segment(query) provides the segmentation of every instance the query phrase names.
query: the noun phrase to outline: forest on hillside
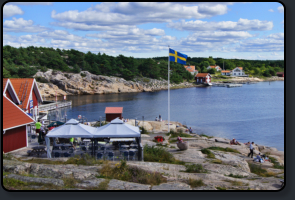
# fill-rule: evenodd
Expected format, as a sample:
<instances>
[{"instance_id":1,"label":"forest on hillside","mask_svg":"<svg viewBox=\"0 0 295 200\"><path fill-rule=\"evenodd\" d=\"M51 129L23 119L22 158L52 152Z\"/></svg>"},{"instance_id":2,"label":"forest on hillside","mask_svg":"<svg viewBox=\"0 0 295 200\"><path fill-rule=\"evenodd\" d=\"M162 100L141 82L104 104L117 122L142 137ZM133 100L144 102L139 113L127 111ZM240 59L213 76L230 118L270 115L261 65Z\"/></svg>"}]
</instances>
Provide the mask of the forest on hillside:
<instances>
[{"instance_id":1,"label":"forest on hillside","mask_svg":"<svg viewBox=\"0 0 295 200\"><path fill-rule=\"evenodd\" d=\"M95 54L90 52L84 53L73 49L69 50L65 50L43 47L38 47L30 46L25 48L21 47L17 48L6 45L3 48L3 78L26 78L34 76L38 70L45 72L49 69L57 70L65 72L80 73L80 71L88 71L94 74L99 75L114 76L121 77L127 80L131 80L135 77L144 77L156 79L161 78L167 80L168 78L168 57L142 58L127 57L123 55L111 56L101 53ZM224 69L232 69L238 66L244 68L246 74L258 76L264 76L268 77L277 74L275 72L284 71L284 60L270 60L272 61L251 60L212 58L195 58L188 57L187 64L194 65L199 72L208 72L212 74L216 73L215 69L207 71L206 67L210 65L219 65L222 69L224 61ZM194 78L182 65L174 62L170 62L171 76L171 82L178 83L191 80Z\"/></svg>"}]
</instances>

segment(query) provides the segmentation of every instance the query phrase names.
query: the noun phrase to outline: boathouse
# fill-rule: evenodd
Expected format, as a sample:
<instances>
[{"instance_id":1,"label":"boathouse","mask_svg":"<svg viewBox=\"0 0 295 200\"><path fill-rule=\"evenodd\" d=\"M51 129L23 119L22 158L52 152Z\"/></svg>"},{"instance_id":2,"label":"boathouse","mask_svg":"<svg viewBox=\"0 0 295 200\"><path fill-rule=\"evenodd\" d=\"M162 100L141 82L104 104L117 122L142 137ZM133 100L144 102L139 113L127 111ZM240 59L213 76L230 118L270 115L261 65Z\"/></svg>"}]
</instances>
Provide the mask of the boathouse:
<instances>
[{"instance_id":1,"label":"boathouse","mask_svg":"<svg viewBox=\"0 0 295 200\"><path fill-rule=\"evenodd\" d=\"M117 118L118 116L121 120L123 118L122 113L123 115L123 107L106 107L105 111L106 117L106 121L110 122L111 121Z\"/></svg>"},{"instance_id":2,"label":"boathouse","mask_svg":"<svg viewBox=\"0 0 295 200\"><path fill-rule=\"evenodd\" d=\"M38 107L39 103L42 103L43 101L41 94L38 88L36 80L33 78L11 78L9 79L18 97L20 102L19 107L26 112L31 114L35 120L38 118L39 114Z\"/></svg>"},{"instance_id":3,"label":"boathouse","mask_svg":"<svg viewBox=\"0 0 295 200\"><path fill-rule=\"evenodd\" d=\"M278 77L284 77L284 72L278 72L276 73Z\"/></svg>"},{"instance_id":4,"label":"boathouse","mask_svg":"<svg viewBox=\"0 0 295 200\"><path fill-rule=\"evenodd\" d=\"M198 73L195 77L196 83L211 83L211 77L210 73Z\"/></svg>"},{"instance_id":5,"label":"boathouse","mask_svg":"<svg viewBox=\"0 0 295 200\"><path fill-rule=\"evenodd\" d=\"M5 153L20 149L28 146L27 124L36 122L19 107L12 102L8 97L4 96L3 97L3 131L3 141L2 139L3 152Z\"/></svg>"}]
</instances>

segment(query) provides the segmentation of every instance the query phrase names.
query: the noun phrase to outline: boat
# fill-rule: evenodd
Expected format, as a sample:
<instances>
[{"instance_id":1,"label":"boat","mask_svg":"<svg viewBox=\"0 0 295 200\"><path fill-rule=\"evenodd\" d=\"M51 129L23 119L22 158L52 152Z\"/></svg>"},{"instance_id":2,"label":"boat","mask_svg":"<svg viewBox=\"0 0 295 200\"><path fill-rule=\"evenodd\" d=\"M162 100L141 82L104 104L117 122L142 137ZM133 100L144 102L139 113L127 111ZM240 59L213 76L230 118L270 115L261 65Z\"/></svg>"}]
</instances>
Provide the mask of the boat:
<instances>
[{"instance_id":1,"label":"boat","mask_svg":"<svg viewBox=\"0 0 295 200\"><path fill-rule=\"evenodd\" d=\"M204 85L208 86L212 86L212 83L206 83L208 82L204 83Z\"/></svg>"}]
</instances>

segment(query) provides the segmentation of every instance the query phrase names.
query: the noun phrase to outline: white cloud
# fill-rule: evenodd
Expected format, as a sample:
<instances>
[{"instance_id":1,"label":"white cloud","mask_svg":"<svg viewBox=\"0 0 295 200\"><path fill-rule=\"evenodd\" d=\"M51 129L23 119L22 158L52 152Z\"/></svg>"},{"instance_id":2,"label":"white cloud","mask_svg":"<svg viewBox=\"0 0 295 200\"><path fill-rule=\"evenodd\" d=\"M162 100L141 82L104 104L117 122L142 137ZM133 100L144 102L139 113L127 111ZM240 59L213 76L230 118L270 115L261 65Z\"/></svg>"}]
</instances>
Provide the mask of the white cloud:
<instances>
[{"instance_id":1,"label":"white cloud","mask_svg":"<svg viewBox=\"0 0 295 200\"><path fill-rule=\"evenodd\" d=\"M3 12L3 18L7 18L15 15L21 15L25 13L17 6L13 5L4 5Z\"/></svg>"},{"instance_id":2,"label":"white cloud","mask_svg":"<svg viewBox=\"0 0 295 200\"><path fill-rule=\"evenodd\" d=\"M284 12L284 8L285 7L281 6L277 8L280 13L283 13Z\"/></svg>"},{"instance_id":3,"label":"white cloud","mask_svg":"<svg viewBox=\"0 0 295 200\"><path fill-rule=\"evenodd\" d=\"M25 20L22 18L18 18L20 19L13 18L13 20L5 20L3 24L3 31L6 32L40 32L48 29L48 28L37 25L33 25L34 22L31 20Z\"/></svg>"},{"instance_id":4,"label":"white cloud","mask_svg":"<svg viewBox=\"0 0 295 200\"><path fill-rule=\"evenodd\" d=\"M274 52L272 52L271 55L278 56L278 53Z\"/></svg>"},{"instance_id":5,"label":"white cloud","mask_svg":"<svg viewBox=\"0 0 295 200\"><path fill-rule=\"evenodd\" d=\"M273 27L273 22L269 21L261 21L256 19L252 20L244 19L240 18L237 22L229 21L213 22L209 22L198 20L192 21L194 20L188 21L182 20L179 22L172 22L167 25L168 27L173 28L178 30L197 31L214 31L218 30L225 31L258 31L271 30Z\"/></svg>"},{"instance_id":6,"label":"white cloud","mask_svg":"<svg viewBox=\"0 0 295 200\"><path fill-rule=\"evenodd\" d=\"M52 19L60 21L54 23L54 25L68 27L78 30L86 30L86 27L90 27L93 29L100 29L105 26L117 26L118 24L132 26L147 23L154 23L171 22L171 20L176 20L180 18L188 19L193 18L197 19L204 18L209 18L216 15L221 15L227 13L227 4L219 3L209 4L191 5L187 6L187 4L164 2L124 2L117 3L102 3L88 9L80 12L77 10L71 10L60 13L57 13L54 9L51 14Z\"/></svg>"},{"instance_id":7,"label":"white cloud","mask_svg":"<svg viewBox=\"0 0 295 200\"><path fill-rule=\"evenodd\" d=\"M272 9L267 10L270 12L274 12L274 10Z\"/></svg>"}]
</instances>

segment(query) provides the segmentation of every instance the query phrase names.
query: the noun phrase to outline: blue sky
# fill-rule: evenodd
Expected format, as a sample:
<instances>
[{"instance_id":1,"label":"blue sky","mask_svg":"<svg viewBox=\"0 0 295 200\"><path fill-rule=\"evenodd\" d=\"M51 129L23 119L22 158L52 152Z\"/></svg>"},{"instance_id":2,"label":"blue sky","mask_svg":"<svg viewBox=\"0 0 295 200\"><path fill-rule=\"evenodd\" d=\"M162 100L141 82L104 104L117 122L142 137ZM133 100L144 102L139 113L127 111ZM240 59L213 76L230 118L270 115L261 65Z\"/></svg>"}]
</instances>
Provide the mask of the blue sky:
<instances>
[{"instance_id":1,"label":"blue sky","mask_svg":"<svg viewBox=\"0 0 295 200\"><path fill-rule=\"evenodd\" d=\"M75 49L79 51L96 53L100 52L115 56L121 54L137 58L163 56L168 56L168 45L172 48L191 57L214 57L260 60L271 60L284 59L284 10L283 5L277 2L254 2L250 3L218 2L205 2L201 3L191 2L137 2L121 2L117 3L111 2L104 3L88 2L17 2L5 4L3 8L3 45L10 45L16 47L39 46L66 49Z\"/></svg>"}]
</instances>

